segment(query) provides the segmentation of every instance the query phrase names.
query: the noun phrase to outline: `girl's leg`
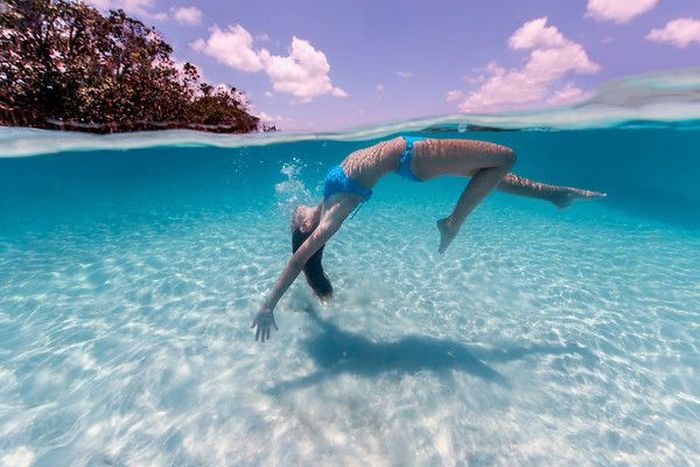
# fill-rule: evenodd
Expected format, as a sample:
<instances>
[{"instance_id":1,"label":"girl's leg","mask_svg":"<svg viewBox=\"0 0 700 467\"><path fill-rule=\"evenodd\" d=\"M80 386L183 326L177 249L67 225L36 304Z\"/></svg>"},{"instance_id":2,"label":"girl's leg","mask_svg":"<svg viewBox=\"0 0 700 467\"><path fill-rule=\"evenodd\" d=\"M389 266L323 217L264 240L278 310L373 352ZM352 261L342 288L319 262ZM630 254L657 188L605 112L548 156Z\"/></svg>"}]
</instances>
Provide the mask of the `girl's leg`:
<instances>
[{"instance_id":1,"label":"girl's leg","mask_svg":"<svg viewBox=\"0 0 700 467\"><path fill-rule=\"evenodd\" d=\"M560 209L567 207L574 199L591 199L601 197L606 197L605 193L590 191L571 187L550 185L537 182L509 173L498 183L497 190L511 194L545 200L551 202Z\"/></svg>"},{"instance_id":2,"label":"girl's leg","mask_svg":"<svg viewBox=\"0 0 700 467\"><path fill-rule=\"evenodd\" d=\"M512 151L508 150L494 158L494 166L479 169L472 177L469 183L463 192L453 210L452 214L446 218L439 220L437 224L441 237L439 249L439 253L443 253L454 239L464 221L473 210L499 183L508 172L515 162L515 156Z\"/></svg>"}]
</instances>

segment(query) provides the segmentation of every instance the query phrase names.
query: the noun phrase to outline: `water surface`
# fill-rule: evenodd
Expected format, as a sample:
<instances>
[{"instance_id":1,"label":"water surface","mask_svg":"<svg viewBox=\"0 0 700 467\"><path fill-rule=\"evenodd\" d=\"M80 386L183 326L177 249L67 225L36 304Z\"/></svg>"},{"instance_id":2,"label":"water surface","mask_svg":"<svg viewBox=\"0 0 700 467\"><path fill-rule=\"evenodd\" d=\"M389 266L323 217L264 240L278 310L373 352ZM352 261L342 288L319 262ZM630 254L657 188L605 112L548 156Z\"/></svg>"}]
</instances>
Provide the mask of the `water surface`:
<instances>
[{"instance_id":1,"label":"water surface","mask_svg":"<svg viewBox=\"0 0 700 467\"><path fill-rule=\"evenodd\" d=\"M469 131L469 124L495 123L444 118L329 135L287 134L239 138L183 132L100 137L17 129L0 131L0 462L9 465L285 465L542 464L697 465L700 461L700 215L697 181L700 170L700 130L684 115L638 121L607 119L605 124L554 124L509 126L512 131ZM375 187L375 195L329 244L324 259L336 291L334 301L321 307L302 280L294 284L277 309L278 331L266 345L255 344L249 322L290 255L289 216L295 204L318 200L323 173L353 150L405 132L443 138L478 138L512 146L520 156L514 172L537 180L608 192L606 200L575 204L563 212L541 201L494 193L473 213L446 255L438 255L435 221L449 212L466 181L450 177L418 185L389 175Z\"/></svg>"}]
</instances>

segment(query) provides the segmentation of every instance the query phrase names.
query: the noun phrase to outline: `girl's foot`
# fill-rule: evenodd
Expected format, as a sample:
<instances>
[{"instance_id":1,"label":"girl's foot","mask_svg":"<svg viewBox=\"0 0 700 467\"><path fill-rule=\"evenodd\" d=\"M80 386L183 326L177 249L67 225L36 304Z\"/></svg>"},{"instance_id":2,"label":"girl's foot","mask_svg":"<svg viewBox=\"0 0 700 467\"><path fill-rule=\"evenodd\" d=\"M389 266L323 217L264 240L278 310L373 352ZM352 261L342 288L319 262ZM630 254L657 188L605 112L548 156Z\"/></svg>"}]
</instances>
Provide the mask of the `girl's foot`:
<instances>
[{"instance_id":1,"label":"girl's foot","mask_svg":"<svg viewBox=\"0 0 700 467\"><path fill-rule=\"evenodd\" d=\"M438 251L441 254L443 254L454 239L459 229L455 229L453 225L450 221L449 217L437 221L437 227L440 233L441 240L440 241L440 245Z\"/></svg>"},{"instance_id":2,"label":"girl's foot","mask_svg":"<svg viewBox=\"0 0 700 467\"><path fill-rule=\"evenodd\" d=\"M606 193L597 192L572 188L558 192L553 196L552 202L557 208L562 209L568 207L575 199L592 199L606 197Z\"/></svg>"}]
</instances>

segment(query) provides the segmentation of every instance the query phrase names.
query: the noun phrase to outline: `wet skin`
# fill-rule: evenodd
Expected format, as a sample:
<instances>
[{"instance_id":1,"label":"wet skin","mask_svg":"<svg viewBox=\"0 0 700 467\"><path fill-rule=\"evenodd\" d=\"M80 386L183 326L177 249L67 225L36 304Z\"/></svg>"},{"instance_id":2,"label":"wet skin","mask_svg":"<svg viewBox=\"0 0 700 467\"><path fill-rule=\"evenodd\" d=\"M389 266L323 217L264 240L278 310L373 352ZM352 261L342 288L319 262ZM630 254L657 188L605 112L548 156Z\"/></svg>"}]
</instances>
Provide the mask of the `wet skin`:
<instances>
[{"instance_id":1,"label":"wet skin","mask_svg":"<svg viewBox=\"0 0 700 467\"><path fill-rule=\"evenodd\" d=\"M418 179L426 181L438 176L447 175L471 177L450 215L436 222L440 238L439 253L444 253L458 233L462 224L479 203L495 188L506 193L549 201L559 208L564 208L576 199L591 199L605 196L605 194L576 188L551 185L532 181L509 172L517 160L514 151L507 147L483 141L460 139L449 140L435 139L425 139L414 143L410 168ZM307 207L296 209L293 222L312 233L292 256L254 320L251 327L256 329L255 338L263 342L270 338L272 328L278 329L272 312L282 296L300 273L310 257L334 235L348 216L363 199L358 195L347 193L337 193L325 199L315 208ZM346 175L365 188L371 189L382 176L397 170L401 156L407 147L404 138L397 137L351 153L341 164Z\"/></svg>"}]
</instances>

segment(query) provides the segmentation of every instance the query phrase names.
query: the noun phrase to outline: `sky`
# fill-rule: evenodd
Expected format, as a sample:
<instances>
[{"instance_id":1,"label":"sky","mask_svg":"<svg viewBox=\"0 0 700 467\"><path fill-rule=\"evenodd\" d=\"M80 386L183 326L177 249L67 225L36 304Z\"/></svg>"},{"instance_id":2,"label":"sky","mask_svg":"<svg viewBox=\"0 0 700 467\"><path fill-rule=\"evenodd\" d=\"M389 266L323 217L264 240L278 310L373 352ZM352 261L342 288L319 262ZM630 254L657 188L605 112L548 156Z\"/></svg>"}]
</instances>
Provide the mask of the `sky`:
<instances>
[{"instance_id":1,"label":"sky","mask_svg":"<svg viewBox=\"0 0 700 467\"><path fill-rule=\"evenodd\" d=\"M335 130L422 117L461 113L490 113L562 105L586 99L599 84L626 75L700 66L700 0L432 0L287 0L87 0L99 9L120 8L156 28L173 47L175 59L195 64L209 83L231 85L245 92L255 114L285 130Z\"/></svg>"}]
</instances>

